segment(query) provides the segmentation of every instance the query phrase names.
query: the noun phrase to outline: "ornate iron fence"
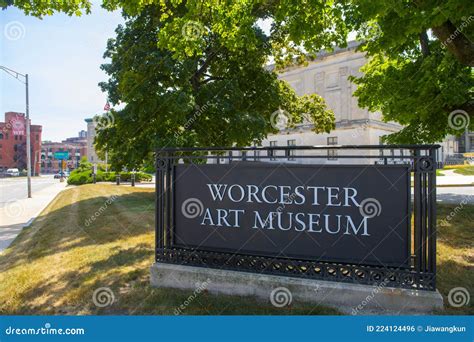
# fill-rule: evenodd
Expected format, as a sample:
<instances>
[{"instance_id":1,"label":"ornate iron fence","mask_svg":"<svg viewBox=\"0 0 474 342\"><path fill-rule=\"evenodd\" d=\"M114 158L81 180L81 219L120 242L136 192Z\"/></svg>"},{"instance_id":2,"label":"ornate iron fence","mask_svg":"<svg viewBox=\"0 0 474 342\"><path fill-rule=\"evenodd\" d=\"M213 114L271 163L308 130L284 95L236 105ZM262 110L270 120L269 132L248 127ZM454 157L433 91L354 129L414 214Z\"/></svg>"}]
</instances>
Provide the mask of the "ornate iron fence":
<instances>
[{"instance_id":1,"label":"ornate iron fence","mask_svg":"<svg viewBox=\"0 0 474 342\"><path fill-rule=\"evenodd\" d=\"M156 151L156 262L231 270L343 282L347 282L426 290L435 290L436 284L436 152L440 145L327 145L323 146L283 146L240 148L164 148ZM239 162L256 163L296 164L300 163L318 166L322 164L353 165L405 165L410 171L412 176L411 187L413 204L410 208L412 218L409 234L409 246L410 260L407 267L379 266L324 260L307 260L303 258L279 257L213 250L196 247L186 247L175 241L176 201L175 197L176 175L176 167L181 164L226 164Z\"/></svg>"}]
</instances>

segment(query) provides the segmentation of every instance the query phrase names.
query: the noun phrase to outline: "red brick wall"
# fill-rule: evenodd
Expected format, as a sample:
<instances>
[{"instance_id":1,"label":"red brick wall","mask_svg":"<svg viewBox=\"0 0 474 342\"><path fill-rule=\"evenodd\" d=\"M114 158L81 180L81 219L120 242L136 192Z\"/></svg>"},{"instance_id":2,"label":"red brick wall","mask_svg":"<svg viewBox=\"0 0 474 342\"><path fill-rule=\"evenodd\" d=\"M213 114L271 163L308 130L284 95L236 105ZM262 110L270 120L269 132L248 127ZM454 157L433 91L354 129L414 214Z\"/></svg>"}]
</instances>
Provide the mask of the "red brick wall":
<instances>
[{"instance_id":1,"label":"red brick wall","mask_svg":"<svg viewBox=\"0 0 474 342\"><path fill-rule=\"evenodd\" d=\"M84 139L84 142L69 143L65 142L45 142L42 146L41 158L42 172L45 173L54 173L59 171L61 167L60 165L60 161L54 158L54 153L60 151L69 151L69 159L66 161L67 165L67 169L71 170L76 168L79 164L80 160L83 156L87 156L87 143ZM79 156L76 156L76 153L79 153Z\"/></svg>"},{"instance_id":2,"label":"red brick wall","mask_svg":"<svg viewBox=\"0 0 474 342\"><path fill-rule=\"evenodd\" d=\"M26 121L24 114L15 112L7 112L5 115L5 122L0 122L0 168L4 170L10 168L17 168L21 170L26 169ZM42 126L38 125L30 125L31 157L32 167L35 162L35 155L37 162L32 170L32 174L38 174L40 171L40 165L39 161L41 148L41 140ZM23 122L25 130L22 134L16 135L13 134L13 121L17 120Z\"/></svg>"}]
</instances>

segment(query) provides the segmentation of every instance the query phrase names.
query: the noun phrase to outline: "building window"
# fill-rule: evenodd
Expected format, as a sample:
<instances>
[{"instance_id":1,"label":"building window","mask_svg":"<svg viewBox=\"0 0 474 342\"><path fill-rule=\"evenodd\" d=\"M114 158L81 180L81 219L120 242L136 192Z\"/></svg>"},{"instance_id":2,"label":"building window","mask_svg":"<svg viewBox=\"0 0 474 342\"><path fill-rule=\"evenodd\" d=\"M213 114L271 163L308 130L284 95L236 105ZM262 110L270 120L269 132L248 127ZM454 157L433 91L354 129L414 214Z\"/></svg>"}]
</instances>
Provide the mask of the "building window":
<instances>
[{"instance_id":1,"label":"building window","mask_svg":"<svg viewBox=\"0 0 474 342\"><path fill-rule=\"evenodd\" d=\"M19 140L22 140L22 137L24 136L20 135L19 138Z\"/></svg>"},{"instance_id":2,"label":"building window","mask_svg":"<svg viewBox=\"0 0 474 342\"><path fill-rule=\"evenodd\" d=\"M295 160L294 156L295 154L295 150L293 149L290 149L286 150L287 157L289 161L293 161ZM296 146L296 140L294 139L289 139L287 142L287 144L289 147L292 146Z\"/></svg>"},{"instance_id":3,"label":"building window","mask_svg":"<svg viewBox=\"0 0 474 342\"><path fill-rule=\"evenodd\" d=\"M3 140L4 136L3 133L0 133L0 140Z\"/></svg>"},{"instance_id":4,"label":"building window","mask_svg":"<svg viewBox=\"0 0 474 342\"><path fill-rule=\"evenodd\" d=\"M327 152L328 158L326 159L331 160L337 160L337 150L333 149L328 149ZM336 137L328 137L327 140L327 145L337 145L338 143L338 138Z\"/></svg>"},{"instance_id":5,"label":"building window","mask_svg":"<svg viewBox=\"0 0 474 342\"><path fill-rule=\"evenodd\" d=\"M39 136L37 133L35 136L36 141L39 141Z\"/></svg>"},{"instance_id":6,"label":"building window","mask_svg":"<svg viewBox=\"0 0 474 342\"><path fill-rule=\"evenodd\" d=\"M275 157L276 155L276 151L274 150L269 150L268 153L270 157L270 161L271 160L273 161L277 159ZM277 145L277 141L270 141L270 147L276 147Z\"/></svg>"},{"instance_id":7,"label":"building window","mask_svg":"<svg viewBox=\"0 0 474 342\"><path fill-rule=\"evenodd\" d=\"M17 140L18 140L18 135L14 135L14 139Z\"/></svg>"}]
</instances>

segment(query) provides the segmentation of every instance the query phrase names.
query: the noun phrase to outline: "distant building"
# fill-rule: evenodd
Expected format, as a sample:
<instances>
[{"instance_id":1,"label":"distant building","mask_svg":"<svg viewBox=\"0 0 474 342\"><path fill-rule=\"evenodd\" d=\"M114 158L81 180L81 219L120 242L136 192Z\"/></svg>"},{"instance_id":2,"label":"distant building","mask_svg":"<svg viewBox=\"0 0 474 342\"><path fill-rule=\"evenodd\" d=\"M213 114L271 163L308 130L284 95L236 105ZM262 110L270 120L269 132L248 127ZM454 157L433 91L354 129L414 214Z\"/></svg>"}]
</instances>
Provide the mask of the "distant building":
<instances>
[{"instance_id":1,"label":"distant building","mask_svg":"<svg viewBox=\"0 0 474 342\"><path fill-rule=\"evenodd\" d=\"M456 153L465 153L474 152L474 131L470 131L466 130L460 137L456 137L455 141L457 144L457 149Z\"/></svg>"},{"instance_id":2,"label":"distant building","mask_svg":"<svg viewBox=\"0 0 474 342\"><path fill-rule=\"evenodd\" d=\"M316 59L303 66L290 67L280 73L279 78L288 82L298 95L310 94L315 93L324 98L328 106L334 112L336 128L329 133L317 134L312 131L313 125L309 122L298 123L295 128L282 128L279 133L268 135L261 145L266 146L321 145L380 145L382 136L397 132L403 128L399 123L383 121L381 112L371 112L366 109L359 107L357 99L354 95L357 86L349 80L350 76L362 76L360 69L367 61L366 55L362 52L356 50L359 43L354 41L349 43L346 48L337 48L332 52L321 52ZM438 160L444 161L448 156L458 152L459 148L453 137L449 137L441 143L442 147L438 151ZM328 159L320 159L320 162L330 164L342 164L350 160L337 159L337 150L323 152L328 154ZM386 151L392 154L400 154L404 151ZM308 160L296 160L291 158L287 159L303 163ZM375 151L369 154L379 153Z\"/></svg>"},{"instance_id":3,"label":"distant building","mask_svg":"<svg viewBox=\"0 0 474 342\"><path fill-rule=\"evenodd\" d=\"M5 112L5 122L0 122L0 172L2 172L9 168L17 168L21 171L27 168L26 130L26 119L24 113L14 112ZM32 175L39 174L40 170L40 162L39 162L41 147L41 143L42 125L31 125L31 119L30 121L30 131L31 153Z\"/></svg>"},{"instance_id":4,"label":"distant building","mask_svg":"<svg viewBox=\"0 0 474 342\"><path fill-rule=\"evenodd\" d=\"M79 130L78 137L81 138L87 138L87 131L83 130L81 130L80 132Z\"/></svg>"},{"instance_id":5,"label":"distant building","mask_svg":"<svg viewBox=\"0 0 474 342\"><path fill-rule=\"evenodd\" d=\"M87 156L87 139L80 136L82 131L81 130L78 137L71 137L59 142L44 141L42 145L41 156L41 165L42 173L53 173L58 172L61 168L61 160L57 160L55 157L55 152L69 152L69 157L66 161L66 167L70 170L77 168L82 157Z\"/></svg>"},{"instance_id":6,"label":"distant building","mask_svg":"<svg viewBox=\"0 0 474 342\"><path fill-rule=\"evenodd\" d=\"M94 145L94 140L96 135L96 131L97 123L93 118L87 118L85 120L87 124L87 158L89 162L94 163L104 163L97 155Z\"/></svg>"}]
</instances>

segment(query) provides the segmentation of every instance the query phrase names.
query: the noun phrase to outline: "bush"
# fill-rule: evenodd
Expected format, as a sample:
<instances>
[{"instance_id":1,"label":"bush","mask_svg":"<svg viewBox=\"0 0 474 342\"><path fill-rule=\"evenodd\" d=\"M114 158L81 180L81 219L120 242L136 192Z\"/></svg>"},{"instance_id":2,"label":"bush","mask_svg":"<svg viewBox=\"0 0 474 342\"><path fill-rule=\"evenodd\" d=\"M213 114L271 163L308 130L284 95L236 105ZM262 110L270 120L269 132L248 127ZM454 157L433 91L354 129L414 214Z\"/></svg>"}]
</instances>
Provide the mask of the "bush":
<instances>
[{"instance_id":1,"label":"bush","mask_svg":"<svg viewBox=\"0 0 474 342\"><path fill-rule=\"evenodd\" d=\"M93 183L92 170L79 167L75 170L73 170L67 180L68 184L75 185L80 185L84 184ZM102 170L98 169L96 176L96 182L116 182L116 172L105 172ZM135 177L136 182L148 182L152 180L152 176L146 173L142 172L136 172ZM131 172L120 172L121 181L126 182L131 182Z\"/></svg>"},{"instance_id":2,"label":"bush","mask_svg":"<svg viewBox=\"0 0 474 342\"><path fill-rule=\"evenodd\" d=\"M90 183L92 183L92 180L91 171L81 171L77 169L72 172L71 173L67 180L68 184L76 185L80 185Z\"/></svg>"},{"instance_id":3,"label":"bush","mask_svg":"<svg viewBox=\"0 0 474 342\"><path fill-rule=\"evenodd\" d=\"M152 180L152 175L142 172L138 172L136 176L138 180L138 181L142 181L151 182Z\"/></svg>"}]
</instances>

